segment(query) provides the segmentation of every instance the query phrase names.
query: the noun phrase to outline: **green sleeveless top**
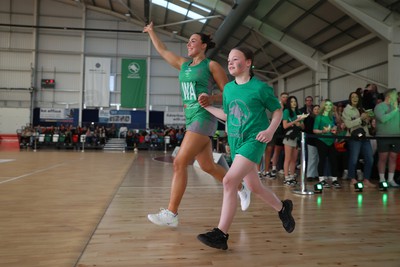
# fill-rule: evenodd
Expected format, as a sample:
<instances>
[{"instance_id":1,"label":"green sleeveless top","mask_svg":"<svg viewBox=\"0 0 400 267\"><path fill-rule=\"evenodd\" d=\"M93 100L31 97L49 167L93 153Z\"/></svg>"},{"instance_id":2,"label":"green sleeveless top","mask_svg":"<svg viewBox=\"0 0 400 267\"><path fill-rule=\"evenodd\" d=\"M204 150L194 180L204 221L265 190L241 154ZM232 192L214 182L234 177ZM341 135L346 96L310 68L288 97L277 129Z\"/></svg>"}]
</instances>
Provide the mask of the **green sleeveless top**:
<instances>
[{"instance_id":1,"label":"green sleeveless top","mask_svg":"<svg viewBox=\"0 0 400 267\"><path fill-rule=\"evenodd\" d=\"M179 74L180 88L186 120L186 130L209 136L213 136L217 127L217 119L210 113L200 106L198 102L198 96L202 93L212 94L212 86L215 82L209 68L210 59L207 58L195 66L189 66L193 61L188 61L182 64L181 69Z\"/></svg>"}]
</instances>

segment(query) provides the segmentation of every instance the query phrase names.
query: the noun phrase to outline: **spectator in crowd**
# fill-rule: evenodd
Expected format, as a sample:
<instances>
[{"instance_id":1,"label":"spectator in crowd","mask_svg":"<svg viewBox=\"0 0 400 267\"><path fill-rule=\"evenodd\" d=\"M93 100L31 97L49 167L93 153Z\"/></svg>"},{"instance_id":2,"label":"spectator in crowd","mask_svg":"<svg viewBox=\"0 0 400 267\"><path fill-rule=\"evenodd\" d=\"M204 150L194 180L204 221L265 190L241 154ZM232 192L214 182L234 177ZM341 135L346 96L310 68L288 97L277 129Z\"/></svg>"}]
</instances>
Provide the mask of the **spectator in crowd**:
<instances>
[{"instance_id":1,"label":"spectator in crowd","mask_svg":"<svg viewBox=\"0 0 400 267\"><path fill-rule=\"evenodd\" d=\"M340 102L335 105L334 106L334 116L335 122L337 126L341 125L342 121L343 122L342 118L342 114L344 109L343 103Z\"/></svg>"},{"instance_id":2,"label":"spectator in crowd","mask_svg":"<svg viewBox=\"0 0 400 267\"><path fill-rule=\"evenodd\" d=\"M296 168L298 156L298 141L301 132L304 128L303 120L305 119L305 116L299 114L297 99L295 96L290 96L288 99L283 112L283 116L282 121L285 134L284 141L283 139L285 157L284 160L284 184L288 186L295 186L297 183L295 177Z\"/></svg>"},{"instance_id":3,"label":"spectator in crowd","mask_svg":"<svg viewBox=\"0 0 400 267\"><path fill-rule=\"evenodd\" d=\"M376 119L376 137L392 137L394 138L377 139L377 147L379 155L378 165L378 169L380 182L385 181L386 166L388 166L388 177L387 181L390 186L395 187L400 187L394 180L394 175L396 167L396 162L398 155L400 152L400 115L397 98L398 94L396 89L388 89L384 95L386 99L375 107L374 112Z\"/></svg>"},{"instance_id":4,"label":"spectator in crowd","mask_svg":"<svg viewBox=\"0 0 400 267\"><path fill-rule=\"evenodd\" d=\"M273 151L272 162L272 169L270 173L270 178L275 178L278 172L278 169L281 169L283 166L283 162L284 158L282 157L283 147L284 149L283 142L283 136L284 134L282 122L281 123L276 131L274 135L275 143ZM282 110L285 106L286 105L289 94L283 91L280 95L280 102Z\"/></svg>"},{"instance_id":5,"label":"spectator in crowd","mask_svg":"<svg viewBox=\"0 0 400 267\"><path fill-rule=\"evenodd\" d=\"M312 114L313 110L313 97L311 96L307 96L305 99L305 101L304 106L298 111L302 114Z\"/></svg>"},{"instance_id":6,"label":"spectator in crowd","mask_svg":"<svg viewBox=\"0 0 400 267\"><path fill-rule=\"evenodd\" d=\"M326 177L324 175L324 171L326 162L326 158L328 158L330 164L332 184L335 188L340 188L341 186L337 180L338 174L336 154L336 150L333 144L334 144L335 138L323 138L323 136L331 136L336 133L337 128L335 122L333 115L333 104L331 100L327 99L321 104L320 114L316 118L314 124L313 132L317 134L322 136L316 140L317 150L318 148L319 159L318 170L320 183L326 188L330 187Z\"/></svg>"},{"instance_id":7,"label":"spectator in crowd","mask_svg":"<svg viewBox=\"0 0 400 267\"><path fill-rule=\"evenodd\" d=\"M318 155L318 151L316 145L316 138L312 137L307 137L306 135L307 153L307 166L306 173L307 177L309 180L318 179L318 161L319 163ZM309 135L314 134L313 131L314 122L316 117L319 113L320 107L319 105L314 105L312 111L312 112L308 117L304 119L304 132Z\"/></svg>"},{"instance_id":8,"label":"spectator in crowd","mask_svg":"<svg viewBox=\"0 0 400 267\"><path fill-rule=\"evenodd\" d=\"M371 174L373 163L373 153L370 141L367 139L358 139L352 138L347 140L347 147L349 151L348 172L348 178L351 179L351 184L357 183L356 168L361 153L364 160L363 177L364 175L364 187L375 187L375 185L370 182ZM370 136L369 131L370 124L372 117L372 115L365 111L363 108L358 95L355 91L349 94L349 103L343 111L342 118L346 126L349 130L347 135L350 136L351 132L361 128L365 131L366 136Z\"/></svg>"},{"instance_id":9,"label":"spectator in crowd","mask_svg":"<svg viewBox=\"0 0 400 267\"><path fill-rule=\"evenodd\" d=\"M362 99L362 106L364 109L365 110L373 110L375 107L378 101L379 97L379 93L376 84L367 84L367 85L364 91Z\"/></svg>"}]
</instances>

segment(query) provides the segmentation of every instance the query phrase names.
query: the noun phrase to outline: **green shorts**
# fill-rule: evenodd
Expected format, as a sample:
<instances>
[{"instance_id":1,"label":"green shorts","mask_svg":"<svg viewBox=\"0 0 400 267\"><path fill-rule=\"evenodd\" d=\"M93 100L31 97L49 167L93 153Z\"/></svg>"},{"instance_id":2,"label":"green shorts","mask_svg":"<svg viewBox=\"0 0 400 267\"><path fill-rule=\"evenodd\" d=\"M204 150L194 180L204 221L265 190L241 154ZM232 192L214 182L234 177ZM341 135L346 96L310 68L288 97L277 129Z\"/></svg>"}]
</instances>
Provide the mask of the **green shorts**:
<instances>
[{"instance_id":1,"label":"green shorts","mask_svg":"<svg viewBox=\"0 0 400 267\"><path fill-rule=\"evenodd\" d=\"M243 142L245 143L237 144L233 150L231 146L231 149L232 160L234 160L235 155L239 154L253 162L257 164L260 163L261 160L264 154L267 144L265 143L260 142L255 139L254 140Z\"/></svg>"}]
</instances>

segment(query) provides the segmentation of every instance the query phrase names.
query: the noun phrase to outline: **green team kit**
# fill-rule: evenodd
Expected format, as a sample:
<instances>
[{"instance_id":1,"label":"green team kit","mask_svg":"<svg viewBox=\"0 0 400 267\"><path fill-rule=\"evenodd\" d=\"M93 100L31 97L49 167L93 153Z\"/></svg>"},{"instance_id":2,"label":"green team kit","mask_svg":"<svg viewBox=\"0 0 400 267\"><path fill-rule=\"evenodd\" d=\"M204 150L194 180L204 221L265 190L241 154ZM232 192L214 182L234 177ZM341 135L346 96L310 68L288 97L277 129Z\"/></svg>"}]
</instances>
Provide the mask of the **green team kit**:
<instances>
[{"instance_id":1,"label":"green team kit","mask_svg":"<svg viewBox=\"0 0 400 267\"><path fill-rule=\"evenodd\" d=\"M209 136L213 136L217 128L217 120L213 115L203 108L202 108L198 102L198 96L203 93L211 94L214 81L212 74L209 69L210 59L205 59L195 66L191 66L191 60L182 64L179 76L181 94L183 102L186 121L186 130Z\"/></svg>"}]
</instances>

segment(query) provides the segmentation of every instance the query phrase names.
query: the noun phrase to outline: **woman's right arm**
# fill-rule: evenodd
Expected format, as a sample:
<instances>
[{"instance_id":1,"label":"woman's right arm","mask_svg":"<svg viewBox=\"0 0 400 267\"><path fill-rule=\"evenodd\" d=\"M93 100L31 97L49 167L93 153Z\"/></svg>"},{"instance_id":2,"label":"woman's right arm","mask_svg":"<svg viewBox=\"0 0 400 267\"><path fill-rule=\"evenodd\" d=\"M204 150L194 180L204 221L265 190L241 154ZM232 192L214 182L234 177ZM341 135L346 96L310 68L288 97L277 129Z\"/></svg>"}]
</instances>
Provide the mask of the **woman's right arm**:
<instances>
[{"instance_id":1,"label":"woman's right arm","mask_svg":"<svg viewBox=\"0 0 400 267\"><path fill-rule=\"evenodd\" d=\"M143 32L147 32L149 34L150 38L151 39L154 46L160 55L173 67L179 70L180 70L181 66L186 60L185 58L178 55L177 55L169 50L167 48L163 42L162 42L154 31L153 26L153 22L151 22L151 23L145 26L143 30Z\"/></svg>"}]
</instances>

